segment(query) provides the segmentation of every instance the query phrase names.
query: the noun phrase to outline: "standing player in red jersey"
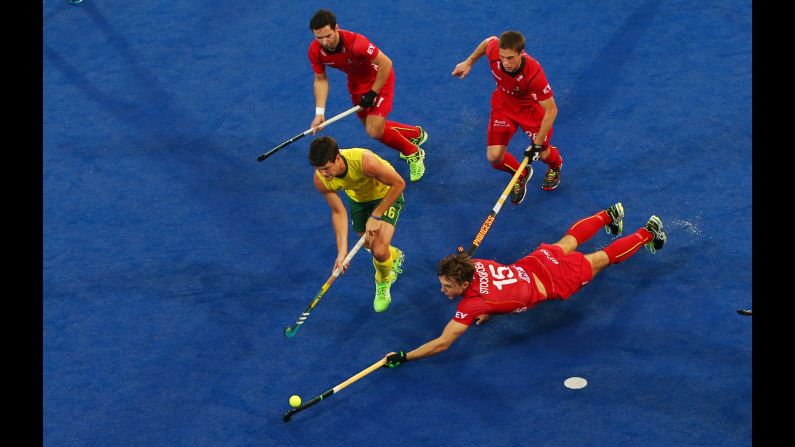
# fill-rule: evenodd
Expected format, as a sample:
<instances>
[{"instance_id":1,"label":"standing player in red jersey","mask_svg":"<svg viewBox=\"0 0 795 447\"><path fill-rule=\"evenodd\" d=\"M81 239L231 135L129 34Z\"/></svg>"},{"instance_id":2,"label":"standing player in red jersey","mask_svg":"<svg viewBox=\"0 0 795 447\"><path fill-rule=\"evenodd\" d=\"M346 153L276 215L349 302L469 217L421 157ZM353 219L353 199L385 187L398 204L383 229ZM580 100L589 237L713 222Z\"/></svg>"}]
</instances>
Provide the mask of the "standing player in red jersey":
<instances>
[{"instance_id":1,"label":"standing player in red jersey","mask_svg":"<svg viewBox=\"0 0 795 447\"><path fill-rule=\"evenodd\" d=\"M578 246L591 238L604 226L608 233L618 235L623 231L623 207L621 202L573 224L561 240L553 244L543 243L527 256L509 265L500 264L492 260L472 259L464 253L447 256L440 261L438 271L439 280L442 286L441 290L450 300L462 295L454 317L447 325L440 336L409 352L401 351L385 355L385 367L394 367L406 362L437 354L449 348L457 338L465 332L472 323L480 324L489 319L491 314L514 313L522 312L545 300L556 299L567 299L589 282L607 266L622 262L644 245L652 254L662 248L667 239L661 220L656 216L651 216L647 223L632 234L615 240L602 250L585 255L575 250Z\"/></svg>"},{"instance_id":2,"label":"standing player in red jersey","mask_svg":"<svg viewBox=\"0 0 795 447\"><path fill-rule=\"evenodd\" d=\"M316 133L322 129L329 85L326 73L326 66L330 66L347 73L348 88L353 104L364 108L356 114L364 125L369 136L400 152L400 157L408 162L410 170L410 181L418 182L425 172L424 160L426 152L420 147L428 138L427 132L419 126L408 125L386 119L392 108L394 93L395 76L391 60L363 35L339 28L334 15L331 11L321 9L317 11L310 21L310 27L316 39L309 46L308 55L314 74L314 91L316 106L316 114L311 126Z\"/></svg>"},{"instance_id":3,"label":"standing player in red jersey","mask_svg":"<svg viewBox=\"0 0 795 447\"><path fill-rule=\"evenodd\" d=\"M467 59L455 66L452 75L463 79L470 71L473 64L483 55L487 56L491 72L497 84L491 98L491 111L487 137L487 158L495 169L505 171L513 176L520 164L515 157L506 151L509 142L520 126L532 140L525 154L540 153L540 159L549 165L542 186L543 190L553 190L559 185L562 160L558 148L549 144L553 133L553 124L557 115L557 109L551 88L540 64L524 51L526 41L521 33L507 30L499 38L491 36L482 41ZM526 182L531 168L528 166L515 184L511 196L511 203L519 205L526 195Z\"/></svg>"}]
</instances>

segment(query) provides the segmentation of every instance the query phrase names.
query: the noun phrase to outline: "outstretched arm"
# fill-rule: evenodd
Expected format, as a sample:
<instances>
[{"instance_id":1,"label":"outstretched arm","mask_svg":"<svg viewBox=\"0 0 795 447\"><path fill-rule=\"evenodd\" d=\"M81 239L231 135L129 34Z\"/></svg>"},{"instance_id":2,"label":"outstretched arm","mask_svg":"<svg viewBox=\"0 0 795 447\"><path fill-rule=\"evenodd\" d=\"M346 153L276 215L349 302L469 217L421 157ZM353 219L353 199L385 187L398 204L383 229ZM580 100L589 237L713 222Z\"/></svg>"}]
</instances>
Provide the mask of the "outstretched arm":
<instances>
[{"instance_id":1,"label":"outstretched arm","mask_svg":"<svg viewBox=\"0 0 795 447\"><path fill-rule=\"evenodd\" d=\"M456 339L460 336L470 327L454 320L450 320L440 336L407 353L407 360L413 360L422 358L437 354L446 350L454 343Z\"/></svg>"},{"instance_id":2,"label":"outstretched arm","mask_svg":"<svg viewBox=\"0 0 795 447\"><path fill-rule=\"evenodd\" d=\"M393 367L410 360L414 360L434 355L446 350L453 344L455 340L467 330L469 326L458 322L454 320L450 320L440 336L407 353L401 351L400 355L401 359L389 361L389 357L398 355L393 352L386 355L384 359L387 367Z\"/></svg>"}]
</instances>

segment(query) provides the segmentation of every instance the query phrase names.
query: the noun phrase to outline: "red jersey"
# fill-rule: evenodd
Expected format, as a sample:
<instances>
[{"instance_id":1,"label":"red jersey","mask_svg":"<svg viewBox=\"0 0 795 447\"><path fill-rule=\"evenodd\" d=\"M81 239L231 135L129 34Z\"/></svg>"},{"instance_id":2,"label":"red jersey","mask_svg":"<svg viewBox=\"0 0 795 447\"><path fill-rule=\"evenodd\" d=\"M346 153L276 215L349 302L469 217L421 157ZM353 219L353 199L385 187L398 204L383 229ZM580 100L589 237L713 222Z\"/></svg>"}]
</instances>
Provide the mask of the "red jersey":
<instances>
[{"instance_id":1,"label":"red jersey","mask_svg":"<svg viewBox=\"0 0 795 447\"><path fill-rule=\"evenodd\" d=\"M503 70L499 53L499 38L493 37L486 45L486 55L488 59L491 72L496 82L496 88L491 99L491 106L496 109L506 109L510 111L517 111L521 107L530 107L532 116L539 122L543 119L544 113L538 102L552 97L553 93L540 64L523 50L521 54L523 64L516 73L510 74Z\"/></svg>"},{"instance_id":2,"label":"red jersey","mask_svg":"<svg viewBox=\"0 0 795 447\"><path fill-rule=\"evenodd\" d=\"M484 314L515 313L522 312L535 305L544 299L528 271L516 264L504 265L491 260L472 259L475 269L472 283L465 291L458 305L454 320L465 325L471 325L476 317Z\"/></svg>"},{"instance_id":3,"label":"red jersey","mask_svg":"<svg viewBox=\"0 0 795 447\"><path fill-rule=\"evenodd\" d=\"M314 73L323 74L327 65L347 73L348 87L351 94L362 94L368 92L375 79L378 67L372 62L379 53L379 49L364 36L360 34L340 29L340 42L335 52L330 52L321 46L317 40L313 40L308 49L308 54ZM391 69L390 78L394 78L394 71Z\"/></svg>"}]
</instances>

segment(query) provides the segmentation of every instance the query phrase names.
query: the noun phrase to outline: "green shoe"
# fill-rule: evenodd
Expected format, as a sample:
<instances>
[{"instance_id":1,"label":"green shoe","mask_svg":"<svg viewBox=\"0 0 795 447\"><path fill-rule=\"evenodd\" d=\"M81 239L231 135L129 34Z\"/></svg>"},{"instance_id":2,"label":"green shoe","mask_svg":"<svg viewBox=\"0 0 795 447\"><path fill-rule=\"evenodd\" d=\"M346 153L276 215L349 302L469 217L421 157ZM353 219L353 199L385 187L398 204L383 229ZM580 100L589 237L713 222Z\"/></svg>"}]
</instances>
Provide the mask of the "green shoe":
<instances>
[{"instance_id":1,"label":"green shoe","mask_svg":"<svg viewBox=\"0 0 795 447\"><path fill-rule=\"evenodd\" d=\"M376 292L375 297L373 303L374 310L379 313L387 310L391 302L391 298L390 291L391 285L395 280L395 275L390 273L390 280L383 282L376 282Z\"/></svg>"},{"instance_id":2,"label":"green shoe","mask_svg":"<svg viewBox=\"0 0 795 447\"><path fill-rule=\"evenodd\" d=\"M623 206L619 201L605 210L608 215L612 218L612 222L605 226L605 230L608 234L619 235L623 232L623 223L624 211Z\"/></svg>"},{"instance_id":3,"label":"green shoe","mask_svg":"<svg viewBox=\"0 0 795 447\"><path fill-rule=\"evenodd\" d=\"M407 156L400 154L400 158L406 160L409 166L410 170L410 178L411 182L416 182L420 180L424 174L425 170L424 162L423 161L425 157L425 151L419 147L417 152L411 155Z\"/></svg>"},{"instance_id":4,"label":"green shoe","mask_svg":"<svg viewBox=\"0 0 795 447\"><path fill-rule=\"evenodd\" d=\"M548 168L544 181L542 183L542 189L549 191L556 189L560 183L560 173L562 169L562 164L558 169Z\"/></svg>"},{"instance_id":5,"label":"green shoe","mask_svg":"<svg viewBox=\"0 0 795 447\"><path fill-rule=\"evenodd\" d=\"M421 126L417 126L418 130L419 128L420 133L419 137L415 138L410 138L409 141L413 144L419 147L420 146L426 142L428 138L428 134Z\"/></svg>"},{"instance_id":6,"label":"green shoe","mask_svg":"<svg viewBox=\"0 0 795 447\"><path fill-rule=\"evenodd\" d=\"M520 177L514 184L514 186L510 194L511 202L512 204L517 205L521 203L524 199L526 195L527 189L526 185L527 181L531 178L533 173L533 168L528 165L525 168L525 175Z\"/></svg>"},{"instance_id":7,"label":"green shoe","mask_svg":"<svg viewBox=\"0 0 795 447\"><path fill-rule=\"evenodd\" d=\"M402 265L405 259L405 256L403 252L395 247L399 254L396 260L394 260L392 265L391 270L394 274L395 281L397 278L397 276L403 272Z\"/></svg>"},{"instance_id":8,"label":"green shoe","mask_svg":"<svg viewBox=\"0 0 795 447\"><path fill-rule=\"evenodd\" d=\"M667 239L666 233L663 230L663 224L659 217L652 215L649 220L643 227L653 235L653 239L645 244L644 245L647 250L654 254L659 250L662 249Z\"/></svg>"}]
</instances>

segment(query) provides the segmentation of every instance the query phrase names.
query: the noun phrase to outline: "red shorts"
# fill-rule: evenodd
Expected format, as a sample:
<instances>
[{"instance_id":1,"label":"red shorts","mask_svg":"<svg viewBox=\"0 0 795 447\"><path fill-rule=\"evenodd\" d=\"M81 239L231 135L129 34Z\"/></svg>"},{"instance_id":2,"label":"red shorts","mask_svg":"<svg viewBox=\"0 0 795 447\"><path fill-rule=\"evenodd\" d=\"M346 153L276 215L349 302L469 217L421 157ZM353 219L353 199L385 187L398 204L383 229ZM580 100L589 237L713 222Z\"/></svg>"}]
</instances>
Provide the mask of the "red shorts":
<instances>
[{"instance_id":1,"label":"red shorts","mask_svg":"<svg viewBox=\"0 0 795 447\"><path fill-rule=\"evenodd\" d=\"M530 142L534 141L535 136L540 129L540 122L533 118L530 112L529 108L523 108L516 112L512 112L507 110L492 108L489 120L489 125L487 133L487 146L508 146L509 142L519 127L523 129L530 139ZM542 145L546 149L551 139L554 130L551 127Z\"/></svg>"},{"instance_id":2,"label":"red shorts","mask_svg":"<svg viewBox=\"0 0 795 447\"><path fill-rule=\"evenodd\" d=\"M392 110L394 91L394 77L391 77L381 89L373 107L361 110L356 113L360 119L366 119L366 116L371 115L383 116L385 119ZM364 93L359 94L351 94L351 99L353 106L358 105L360 100Z\"/></svg>"},{"instance_id":3,"label":"red shorts","mask_svg":"<svg viewBox=\"0 0 795 447\"><path fill-rule=\"evenodd\" d=\"M515 263L529 272L535 273L546 289L548 299L556 298L567 299L591 280L593 275L591 265L582 253L574 251L565 256L562 247L555 245L542 243L536 250Z\"/></svg>"}]
</instances>

